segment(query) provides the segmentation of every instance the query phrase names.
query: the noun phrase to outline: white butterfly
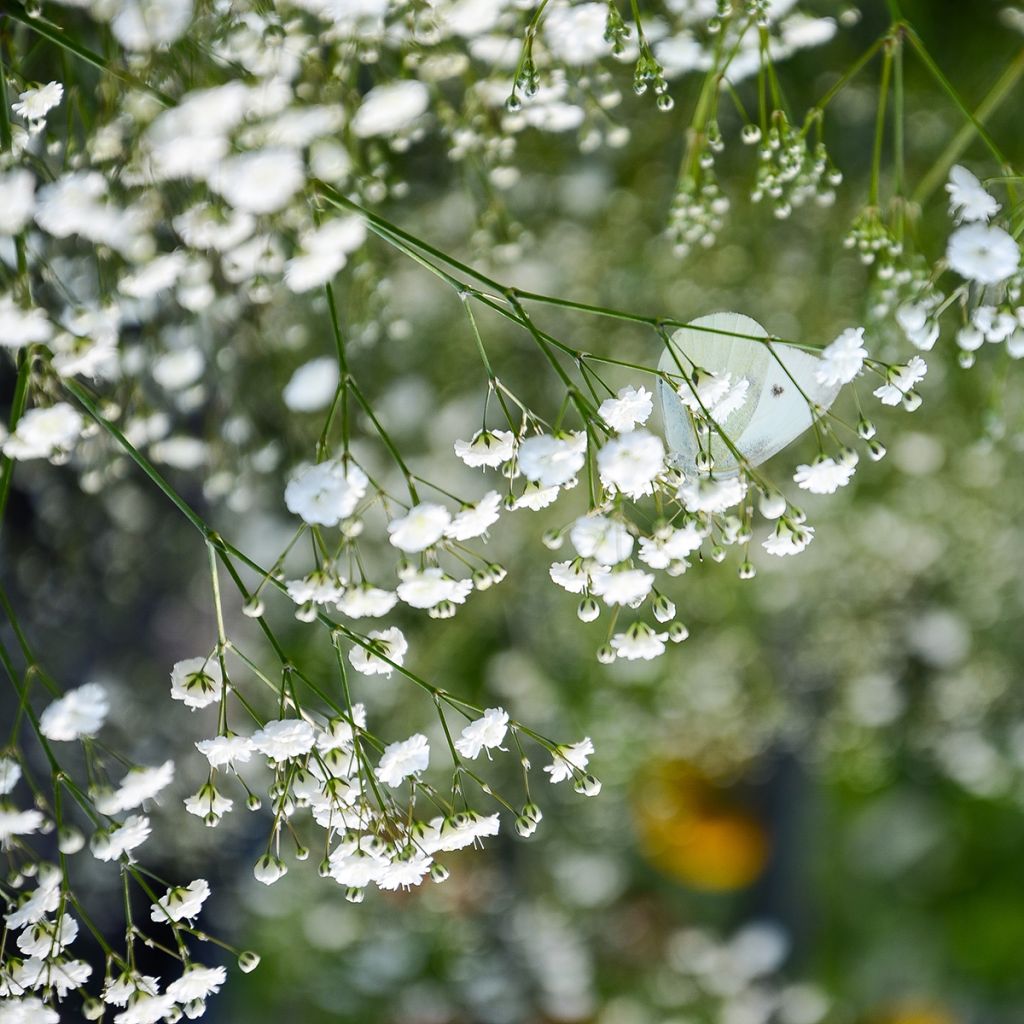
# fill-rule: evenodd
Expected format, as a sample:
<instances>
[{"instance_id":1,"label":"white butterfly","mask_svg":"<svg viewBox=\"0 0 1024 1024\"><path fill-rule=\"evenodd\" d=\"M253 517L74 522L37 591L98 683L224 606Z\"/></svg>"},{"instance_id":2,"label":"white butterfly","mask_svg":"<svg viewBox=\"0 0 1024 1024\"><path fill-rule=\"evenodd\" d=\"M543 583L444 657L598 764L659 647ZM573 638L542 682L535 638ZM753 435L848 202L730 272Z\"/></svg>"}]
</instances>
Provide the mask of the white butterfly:
<instances>
[{"instance_id":1,"label":"white butterfly","mask_svg":"<svg viewBox=\"0 0 1024 1024\"><path fill-rule=\"evenodd\" d=\"M808 399L827 409L834 400L842 385L821 385L814 375L821 361L818 357L778 342L772 346L754 339L770 337L761 325L746 315L725 312L707 315L676 331L661 357L658 368L682 384L689 401L689 393L681 374L693 375L694 367L713 373L721 382L728 374L734 402L727 393L722 404L724 412L713 417L743 458L755 467L792 442L813 424ZM668 447L677 466L686 474L694 473L700 449L691 414L676 389L660 379L658 385ZM709 443L716 477L738 472L738 458L713 427ZM745 386L747 394L741 404L736 407Z\"/></svg>"}]
</instances>

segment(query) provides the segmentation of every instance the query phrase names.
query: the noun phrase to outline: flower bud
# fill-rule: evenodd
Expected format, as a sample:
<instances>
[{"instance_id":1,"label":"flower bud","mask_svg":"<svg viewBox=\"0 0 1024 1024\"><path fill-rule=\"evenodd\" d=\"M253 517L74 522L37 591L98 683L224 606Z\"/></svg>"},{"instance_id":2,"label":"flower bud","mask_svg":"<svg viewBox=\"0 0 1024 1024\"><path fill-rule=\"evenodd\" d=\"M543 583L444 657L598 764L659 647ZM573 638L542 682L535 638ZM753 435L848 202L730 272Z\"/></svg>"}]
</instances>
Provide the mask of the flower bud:
<instances>
[{"instance_id":1,"label":"flower bud","mask_svg":"<svg viewBox=\"0 0 1024 1024\"><path fill-rule=\"evenodd\" d=\"M653 613L658 622L666 622L672 619L676 613L676 608L674 603L664 595L659 594L653 603Z\"/></svg>"},{"instance_id":2,"label":"flower bud","mask_svg":"<svg viewBox=\"0 0 1024 1024\"><path fill-rule=\"evenodd\" d=\"M674 622L669 627L668 631L670 640L676 643L682 642L688 638L689 632L686 626L679 622Z\"/></svg>"},{"instance_id":3,"label":"flower bud","mask_svg":"<svg viewBox=\"0 0 1024 1024\"><path fill-rule=\"evenodd\" d=\"M238 967L244 973L250 973L258 967L260 960L260 955L253 951L243 951L238 958Z\"/></svg>"},{"instance_id":4,"label":"flower bud","mask_svg":"<svg viewBox=\"0 0 1024 1024\"><path fill-rule=\"evenodd\" d=\"M576 780L574 788L577 793L590 797L596 796L600 793L602 786L601 782L593 774L587 774Z\"/></svg>"},{"instance_id":5,"label":"flower bud","mask_svg":"<svg viewBox=\"0 0 1024 1024\"><path fill-rule=\"evenodd\" d=\"M597 601L591 597L587 597L580 602L577 609L577 614L579 619L584 622L591 622L598 618L600 614L600 607Z\"/></svg>"},{"instance_id":6,"label":"flower bud","mask_svg":"<svg viewBox=\"0 0 1024 1024\"><path fill-rule=\"evenodd\" d=\"M351 886L345 890L345 898L349 903L358 904L363 902L365 897L364 889Z\"/></svg>"},{"instance_id":7,"label":"flower bud","mask_svg":"<svg viewBox=\"0 0 1024 1024\"><path fill-rule=\"evenodd\" d=\"M270 885L277 881L287 873L287 867L281 859L270 854L264 854L256 863L254 867L254 877L263 884Z\"/></svg>"},{"instance_id":8,"label":"flower bud","mask_svg":"<svg viewBox=\"0 0 1024 1024\"><path fill-rule=\"evenodd\" d=\"M254 594L243 604L242 610L244 615L250 618L258 618L264 614L265 608L264 603L260 597Z\"/></svg>"}]
</instances>

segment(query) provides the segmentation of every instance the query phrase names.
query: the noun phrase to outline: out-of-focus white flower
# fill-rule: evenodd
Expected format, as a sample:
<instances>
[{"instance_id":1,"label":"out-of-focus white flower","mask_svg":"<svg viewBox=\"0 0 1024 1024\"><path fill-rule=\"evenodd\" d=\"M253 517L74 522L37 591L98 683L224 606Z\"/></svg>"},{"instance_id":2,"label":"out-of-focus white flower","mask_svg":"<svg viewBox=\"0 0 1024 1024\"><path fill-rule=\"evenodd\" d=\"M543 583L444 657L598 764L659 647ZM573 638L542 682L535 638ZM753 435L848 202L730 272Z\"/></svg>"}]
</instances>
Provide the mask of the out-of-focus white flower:
<instances>
[{"instance_id":1,"label":"out-of-focus white flower","mask_svg":"<svg viewBox=\"0 0 1024 1024\"><path fill-rule=\"evenodd\" d=\"M481 430L476 432L470 441L458 440L454 441L454 450L457 457L470 467L487 467L494 468L511 459L515 453L515 439L511 431L503 430Z\"/></svg>"},{"instance_id":2,"label":"out-of-focus white flower","mask_svg":"<svg viewBox=\"0 0 1024 1024\"><path fill-rule=\"evenodd\" d=\"M980 223L972 223L959 228L950 235L946 254L950 267L963 278L985 285L997 284L1007 279L1018 269L1020 262L1020 249L1013 237L1001 228Z\"/></svg>"},{"instance_id":3,"label":"out-of-focus white flower","mask_svg":"<svg viewBox=\"0 0 1024 1024\"><path fill-rule=\"evenodd\" d=\"M253 747L272 761L279 763L308 753L315 745L315 733L311 724L301 719L270 720L262 729L253 734L250 741Z\"/></svg>"},{"instance_id":4,"label":"out-of-focus white flower","mask_svg":"<svg viewBox=\"0 0 1024 1024\"><path fill-rule=\"evenodd\" d=\"M999 211L1000 206L996 201L983 187L977 177L961 165L954 165L950 171L949 180L945 187L950 199L950 214L955 216L958 222L966 221L971 222L979 221L986 222Z\"/></svg>"},{"instance_id":5,"label":"out-of-focus white flower","mask_svg":"<svg viewBox=\"0 0 1024 1024\"><path fill-rule=\"evenodd\" d=\"M426 86L421 82L412 79L397 81L376 86L365 95L351 122L351 130L357 137L364 138L393 136L412 125L427 109L429 104L429 94Z\"/></svg>"},{"instance_id":6,"label":"out-of-focus white flower","mask_svg":"<svg viewBox=\"0 0 1024 1024\"><path fill-rule=\"evenodd\" d=\"M81 414L67 403L60 402L46 408L36 408L29 410L22 415L13 433L7 437L2 446L3 453L12 459L21 460L59 456L71 450L82 431L83 423Z\"/></svg>"},{"instance_id":7,"label":"out-of-focus white flower","mask_svg":"<svg viewBox=\"0 0 1024 1024\"><path fill-rule=\"evenodd\" d=\"M454 540L463 541L482 536L500 517L501 495L496 491L490 491L477 502L464 508L452 518L450 525L446 528L445 535Z\"/></svg>"},{"instance_id":8,"label":"out-of-focus white flower","mask_svg":"<svg viewBox=\"0 0 1024 1024\"><path fill-rule=\"evenodd\" d=\"M326 408L331 402L336 392L339 380L338 361L332 357L321 357L308 361L296 369L283 390L283 400L287 408L293 411L308 412L316 411Z\"/></svg>"},{"instance_id":9,"label":"out-of-focus white flower","mask_svg":"<svg viewBox=\"0 0 1024 1024\"><path fill-rule=\"evenodd\" d=\"M16 168L4 173L0 173L0 196L5 197L0 207L0 235L17 235L31 219L35 205L35 178L27 169Z\"/></svg>"},{"instance_id":10,"label":"out-of-focus white flower","mask_svg":"<svg viewBox=\"0 0 1024 1024\"><path fill-rule=\"evenodd\" d=\"M629 557L633 549L634 540L625 524L619 520L600 515L591 515L577 518L570 531L570 540L580 556L594 559L601 564L610 565L623 561Z\"/></svg>"},{"instance_id":11,"label":"out-of-focus white flower","mask_svg":"<svg viewBox=\"0 0 1024 1024\"><path fill-rule=\"evenodd\" d=\"M411 569L403 573L401 581L397 588L397 595L404 602L412 607L424 609L435 607L443 602L448 601L454 604L463 604L473 588L472 579L459 580L451 577L440 568L435 566L422 570Z\"/></svg>"},{"instance_id":12,"label":"out-of-focus white flower","mask_svg":"<svg viewBox=\"0 0 1024 1024\"><path fill-rule=\"evenodd\" d=\"M93 736L100 730L109 710L109 702L106 690L101 684L89 683L70 691L44 709L40 718L40 730L47 739L54 741L70 741Z\"/></svg>"},{"instance_id":13,"label":"out-of-focus white flower","mask_svg":"<svg viewBox=\"0 0 1024 1024\"><path fill-rule=\"evenodd\" d=\"M245 153L230 157L218 163L208 180L210 187L236 209L255 214L268 214L281 210L302 186L305 180L305 173L300 155L292 149L278 147Z\"/></svg>"}]
</instances>

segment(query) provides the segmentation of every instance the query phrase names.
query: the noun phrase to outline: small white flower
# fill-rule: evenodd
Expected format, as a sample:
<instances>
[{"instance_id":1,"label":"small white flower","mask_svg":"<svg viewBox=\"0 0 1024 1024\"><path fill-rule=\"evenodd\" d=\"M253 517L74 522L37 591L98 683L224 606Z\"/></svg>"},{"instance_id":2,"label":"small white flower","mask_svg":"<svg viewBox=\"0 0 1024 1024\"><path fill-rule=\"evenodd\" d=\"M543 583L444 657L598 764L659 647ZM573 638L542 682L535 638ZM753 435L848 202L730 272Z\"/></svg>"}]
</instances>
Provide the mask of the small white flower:
<instances>
[{"instance_id":1,"label":"small white flower","mask_svg":"<svg viewBox=\"0 0 1024 1024\"><path fill-rule=\"evenodd\" d=\"M14 789L21 777L22 771L18 762L8 757L0 757L0 795L5 795L10 793Z\"/></svg>"},{"instance_id":2,"label":"small white flower","mask_svg":"<svg viewBox=\"0 0 1024 1024\"><path fill-rule=\"evenodd\" d=\"M313 748L315 741L315 733L311 724L301 719L271 720L250 738L253 747L274 762L282 762L305 755Z\"/></svg>"},{"instance_id":3,"label":"small white flower","mask_svg":"<svg viewBox=\"0 0 1024 1024\"><path fill-rule=\"evenodd\" d=\"M205 820L209 824L216 824L223 815L231 811L233 804L233 800L220 794L212 784L207 783L201 787L197 793L186 798L183 803L187 812Z\"/></svg>"},{"instance_id":4,"label":"small white flower","mask_svg":"<svg viewBox=\"0 0 1024 1024\"><path fill-rule=\"evenodd\" d=\"M11 349L18 349L30 344L49 341L53 333L53 328L43 309L36 307L26 309L17 304L11 296L2 296L0 300L0 347ZM0 188L3 188L3 180L0 176Z\"/></svg>"},{"instance_id":5,"label":"small white flower","mask_svg":"<svg viewBox=\"0 0 1024 1024\"><path fill-rule=\"evenodd\" d=\"M633 499L652 493L654 480L663 472L665 452L662 440L644 429L624 433L605 444L598 452L597 461L602 483L608 488L620 492Z\"/></svg>"},{"instance_id":6,"label":"small white flower","mask_svg":"<svg viewBox=\"0 0 1024 1024\"><path fill-rule=\"evenodd\" d=\"M15 836L32 834L38 831L44 824L45 819L39 810L19 810L4 802L0 802L0 849L6 849L8 840Z\"/></svg>"},{"instance_id":7,"label":"small white flower","mask_svg":"<svg viewBox=\"0 0 1024 1024\"><path fill-rule=\"evenodd\" d=\"M108 714L109 704L106 689L97 683L90 683L69 691L47 707L40 717L40 731L49 739L55 741L70 741L93 736L98 732Z\"/></svg>"},{"instance_id":8,"label":"small white flower","mask_svg":"<svg viewBox=\"0 0 1024 1024\"><path fill-rule=\"evenodd\" d=\"M467 506L453 517L450 524L446 529L446 536L454 540L462 541L482 536L500 517L501 495L496 491L490 491L474 505Z\"/></svg>"},{"instance_id":9,"label":"small white flower","mask_svg":"<svg viewBox=\"0 0 1024 1024\"><path fill-rule=\"evenodd\" d=\"M45 85L29 89L19 94L19 102L12 103L12 110L21 117L29 121L37 121L43 118L61 102L64 90L62 85L54 80Z\"/></svg>"},{"instance_id":10,"label":"small white flower","mask_svg":"<svg viewBox=\"0 0 1024 1024\"><path fill-rule=\"evenodd\" d=\"M575 477L584 464L587 444L586 432L577 432L566 436L537 435L525 439L520 445L518 455L519 468L527 479L544 487L563 486Z\"/></svg>"},{"instance_id":11,"label":"small white flower","mask_svg":"<svg viewBox=\"0 0 1024 1024\"><path fill-rule=\"evenodd\" d=\"M35 205L35 179L31 172L22 168L16 168L4 173L0 173L0 193L4 198L4 202L0 206L0 235L12 236L21 232L32 216Z\"/></svg>"},{"instance_id":12,"label":"small white flower","mask_svg":"<svg viewBox=\"0 0 1024 1024\"><path fill-rule=\"evenodd\" d=\"M49 458L71 450L81 433L83 425L81 414L67 403L61 402L46 408L33 408L23 414L14 431L3 443L2 448L4 454L13 459L24 460L39 458Z\"/></svg>"},{"instance_id":13,"label":"small white flower","mask_svg":"<svg viewBox=\"0 0 1024 1024\"><path fill-rule=\"evenodd\" d=\"M366 617L379 618L391 611L399 598L396 593L378 588L364 582L347 588L338 600L336 607L341 614L353 619Z\"/></svg>"},{"instance_id":14,"label":"small white flower","mask_svg":"<svg viewBox=\"0 0 1024 1024\"><path fill-rule=\"evenodd\" d=\"M896 320L910 342L918 349L922 351L931 350L939 336L940 330L938 321L930 316L930 308L922 303L905 303L896 310Z\"/></svg>"},{"instance_id":15,"label":"small white flower","mask_svg":"<svg viewBox=\"0 0 1024 1024\"><path fill-rule=\"evenodd\" d=\"M600 597L608 606L627 605L634 606L648 596L654 583L655 576L640 569L629 569L606 573L594 580L592 589L594 594Z\"/></svg>"},{"instance_id":16,"label":"small white flower","mask_svg":"<svg viewBox=\"0 0 1024 1024\"><path fill-rule=\"evenodd\" d=\"M778 556L784 556L798 554L804 550L814 537L814 528L806 525L796 525L791 523L783 517L778 523L774 531L763 542L764 549L770 554Z\"/></svg>"},{"instance_id":17,"label":"small white flower","mask_svg":"<svg viewBox=\"0 0 1024 1024\"><path fill-rule=\"evenodd\" d=\"M845 330L829 345L821 352L820 364L815 371L815 377L819 384L827 386L850 383L859 373L868 354L863 345L864 328L850 328Z\"/></svg>"},{"instance_id":18,"label":"small white flower","mask_svg":"<svg viewBox=\"0 0 1024 1024\"><path fill-rule=\"evenodd\" d=\"M578 554L584 558L592 558L604 565L611 565L628 559L633 549L634 539L624 524L618 520L600 515L591 515L578 518L570 530L570 539Z\"/></svg>"},{"instance_id":19,"label":"small white flower","mask_svg":"<svg viewBox=\"0 0 1024 1024\"><path fill-rule=\"evenodd\" d=\"M559 745L554 751L552 764L544 767L544 771L550 775L550 782L557 783L573 777L574 771L581 771L587 767L590 755L594 754L594 746L590 738L586 737L582 741L569 745Z\"/></svg>"},{"instance_id":20,"label":"small white flower","mask_svg":"<svg viewBox=\"0 0 1024 1024\"><path fill-rule=\"evenodd\" d=\"M221 195L233 208L258 215L280 211L302 186L305 180L305 172L300 155L290 148L269 148L228 157L218 162L207 180L210 188Z\"/></svg>"},{"instance_id":21,"label":"small white flower","mask_svg":"<svg viewBox=\"0 0 1024 1024\"><path fill-rule=\"evenodd\" d=\"M351 130L359 138L393 136L414 123L427 109L429 102L429 94L425 85L417 80L407 79L376 86L369 90L351 121Z\"/></svg>"},{"instance_id":22,"label":"small white flower","mask_svg":"<svg viewBox=\"0 0 1024 1024\"><path fill-rule=\"evenodd\" d=\"M217 659L211 656L190 658L175 663L171 671L171 697L182 702L192 709L203 708L220 700L223 692L223 680L221 668Z\"/></svg>"},{"instance_id":23,"label":"small white flower","mask_svg":"<svg viewBox=\"0 0 1024 1024\"><path fill-rule=\"evenodd\" d=\"M454 446L455 455L471 468L485 467L496 468L513 457L515 453L515 438L511 431L503 430L481 430L476 432L470 441L456 440Z\"/></svg>"},{"instance_id":24,"label":"small white flower","mask_svg":"<svg viewBox=\"0 0 1024 1024\"><path fill-rule=\"evenodd\" d=\"M632 624L625 632L613 634L610 643L617 656L627 660L653 660L665 652L668 632L657 632L645 623L638 622Z\"/></svg>"},{"instance_id":25,"label":"small white flower","mask_svg":"<svg viewBox=\"0 0 1024 1024\"><path fill-rule=\"evenodd\" d=\"M921 357L913 356L905 366L895 367L888 372L886 383L873 391L873 395L878 398L884 405L895 406L901 402L905 394L914 388L925 376L927 372L927 365Z\"/></svg>"},{"instance_id":26,"label":"small white flower","mask_svg":"<svg viewBox=\"0 0 1024 1024\"><path fill-rule=\"evenodd\" d=\"M620 390L615 397L604 400L598 408L598 414L607 425L619 433L630 431L646 423L653 410L652 393L641 387L627 386Z\"/></svg>"},{"instance_id":27,"label":"small white flower","mask_svg":"<svg viewBox=\"0 0 1024 1024\"><path fill-rule=\"evenodd\" d=\"M499 748L506 735L509 719L508 713L503 708L487 708L479 719L469 723L463 728L460 738L455 741L456 750L463 756L470 759L475 759L483 749Z\"/></svg>"},{"instance_id":28,"label":"small white flower","mask_svg":"<svg viewBox=\"0 0 1024 1024\"><path fill-rule=\"evenodd\" d=\"M78 923L68 914L64 912L59 922L43 921L30 925L18 936L17 945L22 954L27 957L51 958L60 954L64 948L72 943L78 934ZM3 1020L1 1004L0 1006L0 1021Z\"/></svg>"},{"instance_id":29,"label":"small white flower","mask_svg":"<svg viewBox=\"0 0 1024 1024\"><path fill-rule=\"evenodd\" d=\"M222 966L212 968L193 963L189 963L181 977L167 986L166 994L179 1003L186 1004L195 1000L204 1000L209 996L217 993L226 980L226 969Z\"/></svg>"},{"instance_id":30,"label":"small white flower","mask_svg":"<svg viewBox=\"0 0 1024 1024\"><path fill-rule=\"evenodd\" d=\"M174 762L168 759L161 766L133 768L125 775L116 791L96 799L96 806L103 814L112 815L137 808L147 801L154 798L174 780Z\"/></svg>"},{"instance_id":31,"label":"small white flower","mask_svg":"<svg viewBox=\"0 0 1024 1024\"><path fill-rule=\"evenodd\" d=\"M999 211L1000 206L996 201L983 187L977 177L961 165L954 165L950 171L949 180L945 187L950 199L950 214L956 217L957 222L966 221L970 222L979 221L986 222Z\"/></svg>"},{"instance_id":32,"label":"small white flower","mask_svg":"<svg viewBox=\"0 0 1024 1024\"><path fill-rule=\"evenodd\" d=\"M856 460L839 460L821 455L810 464L799 465L794 476L794 481L802 488L816 494L833 494L840 488L847 485L852 478L856 465Z\"/></svg>"},{"instance_id":33,"label":"small white flower","mask_svg":"<svg viewBox=\"0 0 1024 1024\"><path fill-rule=\"evenodd\" d=\"M394 788L400 786L404 779L415 775L428 767L430 751L427 737L421 734L415 734L408 739L389 744L385 749L375 773L378 780Z\"/></svg>"},{"instance_id":34,"label":"small white flower","mask_svg":"<svg viewBox=\"0 0 1024 1024\"><path fill-rule=\"evenodd\" d=\"M96 833L91 842L92 853L98 860L105 861L119 860L121 856L137 848L149 837L151 831L149 818L143 815L130 815L122 824L114 826L109 830Z\"/></svg>"},{"instance_id":35,"label":"small white flower","mask_svg":"<svg viewBox=\"0 0 1024 1024\"><path fill-rule=\"evenodd\" d=\"M404 602L414 608L428 609L448 600L454 604L463 604L473 588L472 579L457 580L449 576L440 567L430 567L423 570L409 570L403 573L402 580L397 588L397 595Z\"/></svg>"},{"instance_id":36,"label":"small white flower","mask_svg":"<svg viewBox=\"0 0 1024 1024\"><path fill-rule=\"evenodd\" d=\"M391 544L407 553L418 553L437 543L444 535L451 521L450 512L443 506L435 503L423 502L413 507L405 516L392 520L387 527Z\"/></svg>"},{"instance_id":37,"label":"small white flower","mask_svg":"<svg viewBox=\"0 0 1024 1024\"><path fill-rule=\"evenodd\" d=\"M395 627L379 631L371 631L366 637L389 661L385 661L371 650L360 646L354 646L349 652L349 661L356 670L365 675L378 675L390 676L394 667L390 662L401 666L408 648L408 644L401 630Z\"/></svg>"},{"instance_id":38,"label":"small white flower","mask_svg":"<svg viewBox=\"0 0 1024 1024\"><path fill-rule=\"evenodd\" d=\"M1014 274L1020 263L1020 250L1014 238L1001 228L974 222L959 228L950 235L946 254L950 267L963 278L985 285L997 284Z\"/></svg>"},{"instance_id":39,"label":"small white flower","mask_svg":"<svg viewBox=\"0 0 1024 1024\"><path fill-rule=\"evenodd\" d=\"M263 855L255 864L253 873L256 880L268 886L276 882L287 873L287 866L281 859L268 853Z\"/></svg>"},{"instance_id":40,"label":"small white flower","mask_svg":"<svg viewBox=\"0 0 1024 1024\"><path fill-rule=\"evenodd\" d=\"M705 532L698 525L696 521L691 520L679 528L664 526L660 528L650 537L640 538L639 558L653 569L666 569L673 563L678 563L700 548L705 537Z\"/></svg>"},{"instance_id":41,"label":"small white flower","mask_svg":"<svg viewBox=\"0 0 1024 1024\"><path fill-rule=\"evenodd\" d=\"M206 879L196 879L184 887L177 886L168 889L164 897L160 898L157 903L151 905L151 918L154 922L163 923L194 919L199 913L203 904L210 894L210 888Z\"/></svg>"},{"instance_id":42,"label":"small white flower","mask_svg":"<svg viewBox=\"0 0 1024 1024\"><path fill-rule=\"evenodd\" d=\"M296 369L283 390L283 401L289 410L301 412L312 412L327 408L330 404L336 392L339 380L339 372L337 360L332 357L322 357L308 361Z\"/></svg>"},{"instance_id":43,"label":"small white flower","mask_svg":"<svg viewBox=\"0 0 1024 1024\"><path fill-rule=\"evenodd\" d=\"M594 560L579 558L553 563L549 569L549 574L553 582L570 593L581 593L595 586L596 581L609 574L610 569Z\"/></svg>"},{"instance_id":44,"label":"small white flower","mask_svg":"<svg viewBox=\"0 0 1024 1024\"><path fill-rule=\"evenodd\" d=\"M292 477L285 490L285 502L288 509L311 525L333 526L352 515L365 493L369 482L365 473L353 463L340 460L331 460L302 468Z\"/></svg>"},{"instance_id":45,"label":"small white flower","mask_svg":"<svg viewBox=\"0 0 1024 1024\"><path fill-rule=\"evenodd\" d=\"M254 749L251 741L248 737L233 735L231 736L218 736L195 743L197 750L206 757L212 768L225 767L234 768L237 764L249 763Z\"/></svg>"},{"instance_id":46,"label":"small white flower","mask_svg":"<svg viewBox=\"0 0 1024 1024\"><path fill-rule=\"evenodd\" d=\"M723 512L741 502L746 494L746 482L739 476L730 478L714 479L706 477L686 480L678 487L677 496L689 512L699 512L716 513Z\"/></svg>"},{"instance_id":47,"label":"small white flower","mask_svg":"<svg viewBox=\"0 0 1024 1024\"><path fill-rule=\"evenodd\" d=\"M538 511L549 506L557 499L559 492L559 487L555 485L544 487L536 483L528 482L525 486L522 494L514 501L513 509L527 508L534 511Z\"/></svg>"}]
</instances>

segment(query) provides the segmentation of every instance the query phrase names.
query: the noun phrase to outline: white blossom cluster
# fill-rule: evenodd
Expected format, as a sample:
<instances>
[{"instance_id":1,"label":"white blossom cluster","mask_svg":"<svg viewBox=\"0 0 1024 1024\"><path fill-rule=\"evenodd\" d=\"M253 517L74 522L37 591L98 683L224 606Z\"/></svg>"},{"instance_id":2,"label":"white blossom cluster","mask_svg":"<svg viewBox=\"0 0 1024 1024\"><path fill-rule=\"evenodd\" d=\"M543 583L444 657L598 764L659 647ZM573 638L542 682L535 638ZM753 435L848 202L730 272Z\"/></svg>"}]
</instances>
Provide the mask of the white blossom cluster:
<instances>
[{"instance_id":1,"label":"white blossom cluster","mask_svg":"<svg viewBox=\"0 0 1024 1024\"><path fill-rule=\"evenodd\" d=\"M211 891L205 878L169 888L160 897L136 863L137 852L153 832L149 816L143 810L173 781L174 767L170 760L157 767L132 767L115 787L96 781L106 774L89 743L100 731L111 708L107 692L101 684L89 683L71 690L47 705L38 718L38 734L57 764L55 749L71 743L82 744L94 782L83 791L63 768L54 780L55 791L63 787L93 822L96 829L88 840L57 803L36 799L34 808L24 809L14 798L23 777L34 789L36 785L19 758L0 756L0 846L12 867L4 885L3 938L0 960L0 1017L6 1021L58 1024L58 1005L73 994L81 1000L81 1019L97 1020L111 1007L115 1024L144 1024L203 1016L208 997L218 992L227 975L224 966L206 967L190 959L186 938L200 938L193 925ZM83 921L91 931L95 928L72 881L72 856L87 848L97 861L117 863L128 899L129 885L139 888L151 902L149 917L158 930L169 927L172 937L148 936L148 929L129 923L124 954L109 947L105 971L98 997L85 988L94 976L93 966L72 949ZM160 978L143 974L134 968L133 943L151 944L154 938L177 950L179 975L162 987ZM62 866L51 863L34 845L34 841L55 832ZM258 960L251 952L240 959L242 969L252 969Z\"/></svg>"}]
</instances>

